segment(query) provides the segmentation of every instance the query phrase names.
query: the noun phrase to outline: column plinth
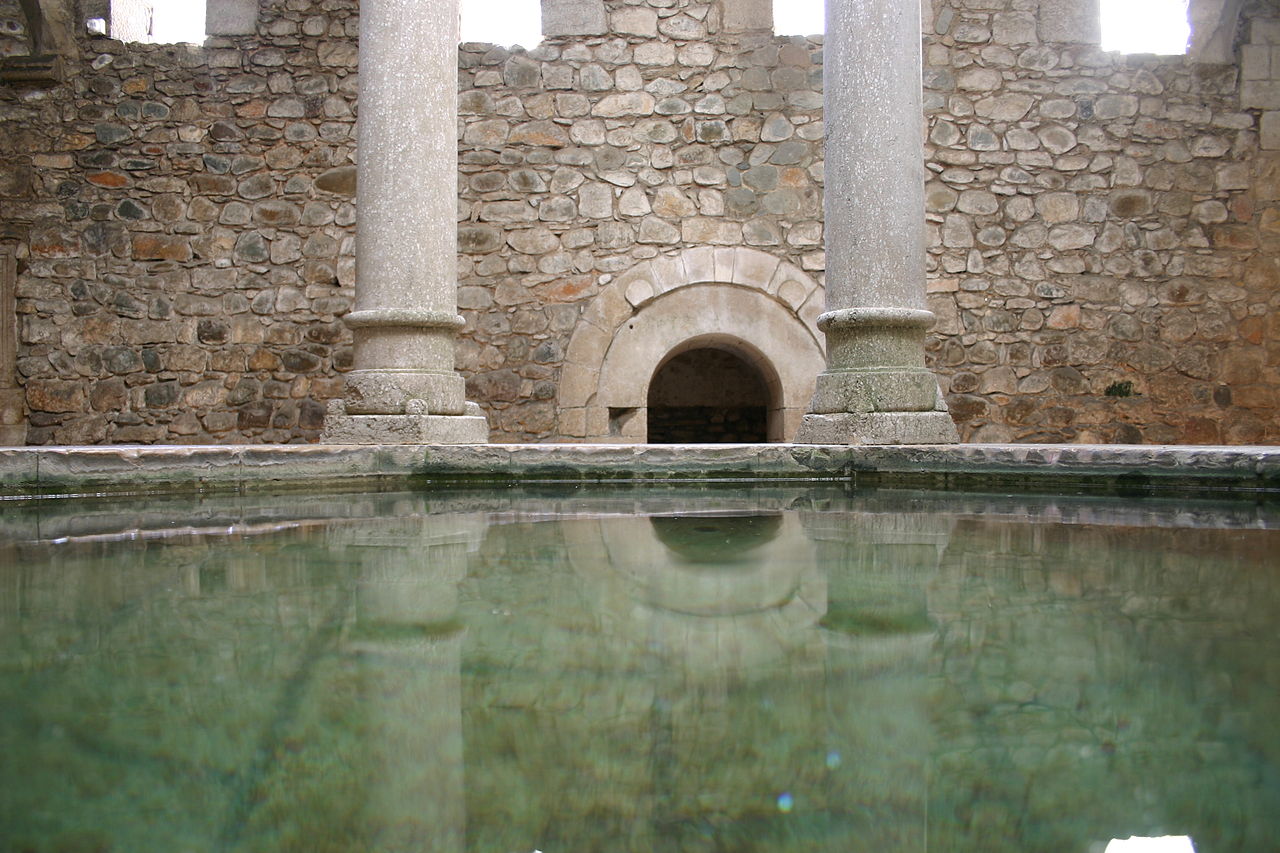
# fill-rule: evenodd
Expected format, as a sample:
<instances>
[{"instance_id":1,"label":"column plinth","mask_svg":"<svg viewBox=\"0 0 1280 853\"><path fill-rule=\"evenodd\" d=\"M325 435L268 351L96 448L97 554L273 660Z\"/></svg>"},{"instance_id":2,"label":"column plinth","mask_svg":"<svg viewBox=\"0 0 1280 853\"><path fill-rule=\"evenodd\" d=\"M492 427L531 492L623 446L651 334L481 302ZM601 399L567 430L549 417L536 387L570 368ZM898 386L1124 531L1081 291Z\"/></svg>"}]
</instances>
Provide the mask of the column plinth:
<instances>
[{"instance_id":1,"label":"column plinth","mask_svg":"<svg viewBox=\"0 0 1280 853\"><path fill-rule=\"evenodd\" d=\"M354 369L347 375L345 399L331 403L321 441L331 443L374 444L381 443L463 444L488 442L488 425L479 407L465 400L465 379L454 370L456 333L464 325L456 310L456 90L457 0L363 0L360 19L360 78L357 169L356 309L344 318L354 335Z\"/></svg>"},{"instance_id":2,"label":"column plinth","mask_svg":"<svg viewBox=\"0 0 1280 853\"><path fill-rule=\"evenodd\" d=\"M824 89L826 136L824 214L827 261L827 308L817 323L826 336L828 366L817 380L813 401L796 435L796 443L851 444L955 443L959 437L924 356L925 334L935 318L924 308L925 266L925 223L919 4L894 0L827 0L826 47L824 51Z\"/></svg>"}]
</instances>

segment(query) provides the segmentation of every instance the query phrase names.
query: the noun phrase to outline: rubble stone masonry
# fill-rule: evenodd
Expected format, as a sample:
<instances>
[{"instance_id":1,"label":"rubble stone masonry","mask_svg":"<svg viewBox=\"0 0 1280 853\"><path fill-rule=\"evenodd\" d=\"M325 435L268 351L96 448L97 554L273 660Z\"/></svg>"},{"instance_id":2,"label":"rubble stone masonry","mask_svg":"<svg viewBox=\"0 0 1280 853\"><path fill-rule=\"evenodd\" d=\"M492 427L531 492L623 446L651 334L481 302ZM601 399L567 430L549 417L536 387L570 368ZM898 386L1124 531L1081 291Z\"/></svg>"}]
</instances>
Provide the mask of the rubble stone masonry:
<instances>
[{"instance_id":1,"label":"rubble stone masonry","mask_svg":"<svg viewBox=\"0 0 1280 853\"><path fill-rule=\"evenodd\" d=\"M1252 6L1244 19L1247 67L1197 64L1181 57L1126 57L1064 39L1050 0L937 0L925 26L929 252L928 304L938 317L928 350L965 441L1276 442L1280 355L1280 160L1273 73L1280 78L1280 23ZM351 364L350 333L341 320L354 294L356 0L263 0L255 35L211 38L204 47L136 45L86 35L60 87L0 84L0 239L16 258L17 379L25 392L28 443L313 442ZM699 246L748 246L778 256L822 281L822 40L724 31L720 2L608 0L609 35L554 37L530 52L468 43L459 49L458 304L467 325L458 338L458 366L499 441L562 440L555 400L569 341L592 297L627 269L648 259ZM20 54L24 24L16 2L0 0L0 50Z\"/></svg>"}]
</instances>

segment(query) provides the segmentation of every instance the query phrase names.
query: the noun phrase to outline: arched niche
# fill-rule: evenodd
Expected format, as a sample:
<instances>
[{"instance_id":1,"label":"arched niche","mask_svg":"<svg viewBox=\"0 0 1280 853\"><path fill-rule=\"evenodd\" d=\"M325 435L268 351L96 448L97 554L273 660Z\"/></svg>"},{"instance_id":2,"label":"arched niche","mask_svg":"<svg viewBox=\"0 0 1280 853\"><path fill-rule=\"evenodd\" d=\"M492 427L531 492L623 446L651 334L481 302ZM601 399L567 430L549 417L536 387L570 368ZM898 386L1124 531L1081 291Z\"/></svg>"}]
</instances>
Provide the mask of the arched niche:
<instances>
[{"instance_id":1,"label":"arched niche","mask_svg":"<svg viewBox=\"0 0 1280 853\"><path fill-rule=\"evenodd\" d=\"M647 404L647 443L758 443L781 440L783 430L781 408L776 404L781 395L780 381L772 367L754 348L735 340L713 336L686 341L660 363L650 380Z\"/></svg>"},{"instance_id":2,"label":"arched niche","mask_svg":"<svg viewBox=\"0 0 1280 853\"><path fill-rule=\"evenodd\" d=\"M645 261L622 274L591 301L570 341L558 391L559 433L562 439L604 443L640 443L646 441L648 386L656 370L673 355L705 342L733 352L757 367L772 391L770 440L791 440L811 399L817 374L825 367L825 357L816 321L826 302L822 287L796 266L761 251L742 247L725 249L701 247Z\"/></svg>"}]
</instances>

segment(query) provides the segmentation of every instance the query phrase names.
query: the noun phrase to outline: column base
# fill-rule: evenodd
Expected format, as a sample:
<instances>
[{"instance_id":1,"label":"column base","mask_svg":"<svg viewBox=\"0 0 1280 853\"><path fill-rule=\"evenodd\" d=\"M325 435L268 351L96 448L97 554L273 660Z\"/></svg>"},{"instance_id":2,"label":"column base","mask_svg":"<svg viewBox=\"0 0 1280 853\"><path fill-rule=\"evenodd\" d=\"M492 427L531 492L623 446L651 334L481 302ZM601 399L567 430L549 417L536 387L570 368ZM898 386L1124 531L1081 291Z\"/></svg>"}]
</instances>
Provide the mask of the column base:
<instances>
[{"instance_id":1,"label":"column base","mask_svg":"<svg viewBox=\"0 0 1280 853\"><path fill-rule=\"evenodd\" d=\"M893 412L810 414L805 415L794 440L795 444L876 445L954 444L959 442L958 430L947 411L929 411L925 412Z\"/></svg>"},{"instance_id":2,"label":"column base","mask_svg":"<svg viewBox=\"0 0 1280 853\"><path fill-rule=\"evenodd\" d=\"M386 415L353 415L332 412L328 413L319 442L325 444L374 445L378 444L445 445L486 444L490 441L487 419L481 414L451 415L410 414ZM474 404L467 404L470 411Z\"/></svg>"}]
</instances>

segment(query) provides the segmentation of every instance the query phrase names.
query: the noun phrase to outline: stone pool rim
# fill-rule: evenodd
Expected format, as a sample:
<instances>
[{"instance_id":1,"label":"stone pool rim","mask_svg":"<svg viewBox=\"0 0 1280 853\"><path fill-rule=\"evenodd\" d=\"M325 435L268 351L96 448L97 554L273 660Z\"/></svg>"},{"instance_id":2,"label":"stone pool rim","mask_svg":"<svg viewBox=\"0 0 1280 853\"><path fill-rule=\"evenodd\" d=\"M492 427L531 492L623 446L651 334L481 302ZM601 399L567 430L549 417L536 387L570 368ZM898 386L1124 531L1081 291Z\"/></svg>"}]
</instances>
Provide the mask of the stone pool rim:
<instances>
[{"instance_id":1,"label":"stone pool rim","mask_svg":"<svg viewBox=\"0 0 1280 853\"><path fill-rule=\"evenodd\" d=\"M1188 492L1272 499L1280 496L1280 446L1187 446L1046 444L991 444L866 446L771 444L693 445L492 444L481 445L149 445L0 447L0 499L96 495L217 493L302 490L379 489L461 484L777 481L834 481L866 486L1015 491Z\"/></svg>"}]
</instances>

